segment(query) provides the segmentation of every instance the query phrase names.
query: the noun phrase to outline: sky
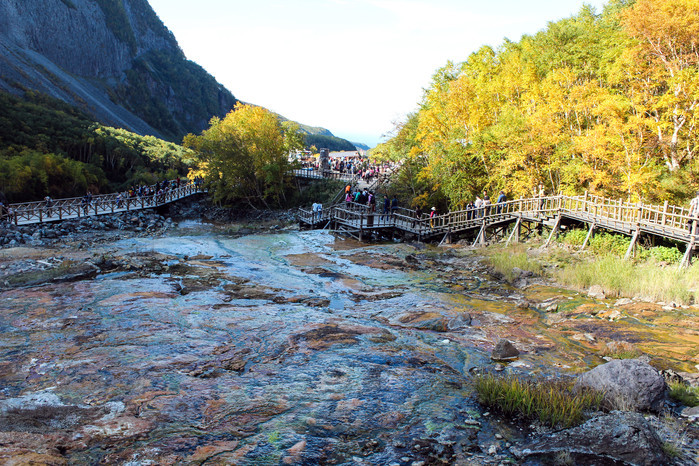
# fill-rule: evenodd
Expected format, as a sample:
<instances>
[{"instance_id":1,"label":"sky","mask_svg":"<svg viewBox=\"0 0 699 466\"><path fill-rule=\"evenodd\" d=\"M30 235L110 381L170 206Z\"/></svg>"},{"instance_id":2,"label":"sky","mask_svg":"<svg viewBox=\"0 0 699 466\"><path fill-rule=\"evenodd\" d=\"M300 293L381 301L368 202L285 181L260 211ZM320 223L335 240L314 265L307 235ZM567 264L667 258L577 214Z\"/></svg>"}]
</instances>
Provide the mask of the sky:
<instances>
[{"instance_id":1,"label":"sky","mask_svg":"<svg viewBox=\"0 0 699 466\"><path fill-rule=\"evenodd\" d=\"M545 28L549 22L576 15L584 4L590 4L600 13L607 0L221 0L148 0L165 25L174 33L187 58L201 65L240 100L262 106L287 118L307 125L325 127L338 137L373 146L382 141L395 125L416 109L436 70L451 61L458 63L466 60L471 53L486 45L498 47L506 38L516 42L525 34L533 34Z\"/></svg>"}]
</instances>

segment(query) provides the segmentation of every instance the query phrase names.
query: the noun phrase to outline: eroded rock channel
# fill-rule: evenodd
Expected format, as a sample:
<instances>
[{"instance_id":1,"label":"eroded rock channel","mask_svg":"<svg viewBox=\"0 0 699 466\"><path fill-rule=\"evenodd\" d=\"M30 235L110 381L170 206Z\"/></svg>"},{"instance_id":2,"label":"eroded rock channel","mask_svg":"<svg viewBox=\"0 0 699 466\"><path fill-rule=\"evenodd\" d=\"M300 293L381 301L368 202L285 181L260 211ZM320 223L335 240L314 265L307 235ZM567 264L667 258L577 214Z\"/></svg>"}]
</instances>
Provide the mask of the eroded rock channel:
<instances>
[{"instance_id":1,"label":"eroded rock channel","mask_svg":"<svg viewBox=\"0 0 699 466\"><path fill-rule=\"evenodd\" d=\"M693 310L677 309L675 325L663 310L667 326L659 329L651 321L662 313L659 306L632 302L620 307L533 282L516 290L491 278L472 252L464 249L434 249L401 244L365 245L320 232L284 232L231 237L197 225L164 237L122 239L79 258L27 258L58 267L75 266L83 272L67 279L49 276L19 287L7 282L0 294L0 458L27 463L80 464L492 464L518 461L511 451L530 440L527 433L479 406L468 381L471 373L495 368L489 354L500 338L509 337L522 353L506 369L565 376L588 369L602 361L593 348L601 341L634 341L650 355L689 371L697 362L697 318Z\"/></svg>"}]
</instances>

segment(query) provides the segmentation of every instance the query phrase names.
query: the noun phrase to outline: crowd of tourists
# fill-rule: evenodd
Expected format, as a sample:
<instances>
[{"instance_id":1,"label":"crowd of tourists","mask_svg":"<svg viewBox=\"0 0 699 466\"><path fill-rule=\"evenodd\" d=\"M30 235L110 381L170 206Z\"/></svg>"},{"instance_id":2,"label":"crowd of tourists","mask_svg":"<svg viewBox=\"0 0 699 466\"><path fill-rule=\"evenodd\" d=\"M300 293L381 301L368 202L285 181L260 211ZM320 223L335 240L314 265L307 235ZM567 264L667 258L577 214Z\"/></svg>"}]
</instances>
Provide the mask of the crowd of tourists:
<instances>
[{"instance_id":1,"label":"crowd of tourists","mask_svg":"<svg viewBox=\"0 0 699 466\"><path fill-rule=\"evenodd\" d=\"M119 209L132 205L135 201L148 197L153 197L156 203L161 203L165 201L169 193L178 188L192 184L198 187L203 183L203 179L198 177L192 180L183 180L179 177L172 180L164 180L151 185L142 184L140 185L133 185L129 188L116 194L116 198L111 197L107 198L95 195L89 190L80 198L79 208L82 213L87 216L92 211L96 210L105 205L116 200L116 208ZM3 202L0 202L0 223L12 223L16 221L15 217L17 213L11 206L7 205ZM45 218L50 217L54 214L56 207L54 199L47 195L38 207ZM38 206L32 207L34 213Z\"/></svg>"}]
</instances>

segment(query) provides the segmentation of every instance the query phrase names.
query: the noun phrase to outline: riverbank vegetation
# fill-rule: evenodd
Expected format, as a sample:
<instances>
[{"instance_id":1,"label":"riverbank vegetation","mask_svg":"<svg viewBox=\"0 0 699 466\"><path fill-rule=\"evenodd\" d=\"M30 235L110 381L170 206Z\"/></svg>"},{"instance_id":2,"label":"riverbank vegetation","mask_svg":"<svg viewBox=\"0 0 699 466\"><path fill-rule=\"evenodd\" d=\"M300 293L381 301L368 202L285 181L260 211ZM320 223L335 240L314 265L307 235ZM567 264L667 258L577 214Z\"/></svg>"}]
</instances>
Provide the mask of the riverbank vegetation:
<instances>
[{"instance_id":1,"label":"riverbank vegetation","mask_svg":"<svg viewBox=\"0 0 699 466\"><path fill-rule=\"evenodd\" d=\"M185 147L191 148L197 155L199 172L204 178L210 194L215 202L230 204L234 202L240 202L253 207L280 207L288 202L287 196L292 185L292 176L289 171L295 167L287 155L292 151L303 148L303 138L295 124L288 122L284 125L277 116L263 108L251 105L238 104L224 119L212 118L209 128L198 135L188 134L184 140Z\"/></svg>"},{"instance_id":2,"label":"riverbank vegetation","mask_svg":"<svg viewBox=\"0 0 699 466\"><path fill-rule=\"evenodd\" d=\"M631 259L623 259L631 239L620 234L600 233L592 236L586 249L580 250L587 231L574 229L562 234L548 249L542 249L543 238L535 238L525 244L517 244L509 246L495 245L482 249L488 264L508 281L512 281L517 275L517 270L525 271L554 280L562 285L585 291L594 285L600 285L607 297L639 297L648 300L688 305L699 303L699 264L695 263L688 268L680 270L678 265L683 255L677 247L667 246L637 246L635 254Z\"/></svg>"},{"instance_id":3,"label":"riverbank vegetation","mask_svg":"<svg viewBox=\"0 0 699 466\"><path fill-rule=\"evenodd\" d=\"M186 175L194 160L193 153L179 145L150 136L141 136L126 130L108 127L94 122L85 114L65 103L41 94L28 91L23 99L0 91L0 190L9 202L40 200L47 195L57 198L82 196L88 190L94 193L115 192L140 183L151 184L157 181Z\"/></svg>"},{"instance_id":4,"label":"riverbank vegetation","mask_svg":"<svg viewBox=\"0 0 699 466\"><path fill-rule=\"evenodd\" d=\"M492 409L496 409L508 416L520 416L528 420L535 419L548 426L567 428L581 423L584 419L585 412L598 409L602 403L603 395L589 391L574 391L572 383L563 379L539 380L529 380L513 375L498 376L490 374L486 374L473 377L473 385L480 403Z\"/></svg>"},{"instance_id":5,"label":"riverbank vegetation","mask_svg":"<svg viewBox=\"0 0 699 466\"><path fill-rule=\"evenodd\" d=\"M448 63L435 73L417 111L396 128L391 138L371 153L376 159L407 160L410 183L427 183L424 196L411 199L424 206L444 200L443 208L459 208L485 191L492 196L503 189L511 197L529 197L542 187L546 193L579 194L586 192L634 201L682 203L696 191L699 169L697 157L697 96L699 92L699 12L693 0L611 0L600 14L586 5L573 17L550 23L545 30L516 42L506 40L497 50L485 45L461 63Z\"/></svg>"}]
</instances>

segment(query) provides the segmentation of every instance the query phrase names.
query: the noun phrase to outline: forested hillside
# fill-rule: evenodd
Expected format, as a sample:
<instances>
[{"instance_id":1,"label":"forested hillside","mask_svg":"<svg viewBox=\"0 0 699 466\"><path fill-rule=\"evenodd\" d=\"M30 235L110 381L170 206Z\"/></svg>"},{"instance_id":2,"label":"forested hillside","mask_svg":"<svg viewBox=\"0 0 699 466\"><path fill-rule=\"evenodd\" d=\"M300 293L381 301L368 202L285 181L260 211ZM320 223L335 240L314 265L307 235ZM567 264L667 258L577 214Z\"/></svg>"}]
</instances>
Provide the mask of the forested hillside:
<instances>
[{"instance_id":1,"label":"forested hillside","mask_svg":"<svg viewBox=\"0 0 699 466\"><path fill-rule=\"evenodd\" d=\"M406 160L403 182L428 188L430 201L442 199L452 207L460 206L485 190L492 195L503 188L511 197L531 196L542 184L547 193L580 194L584 191L631 200L682 202L697 190L699 179L697 160L697 104L699 100L699 0L611 0L600 14L585 6L575 17L554 22L536 35L523 37L518 42L506 41L497 49L484 46L461 63L449 63L435 73L418 110L396 129L393 137L373 151L375 157Z\"/></svg>"},{"instance_id":2,"label":"forested hillside","mask_svg":"<svg viewBox=\"0 0 699 466\"><path fill-rule=\"evenodd\" d=\"M192 162L192 153L176 144L150 136L140 136L125 130L105 126L94 122L90 117L61 101L29 91L24 99L0 92L0 196L11 202L38 200L47 195L57 198L83 195L89 189L92 193L111 192L139 183L151 184L158 180L186 174Z\"/></svg>"}]
</instances>

